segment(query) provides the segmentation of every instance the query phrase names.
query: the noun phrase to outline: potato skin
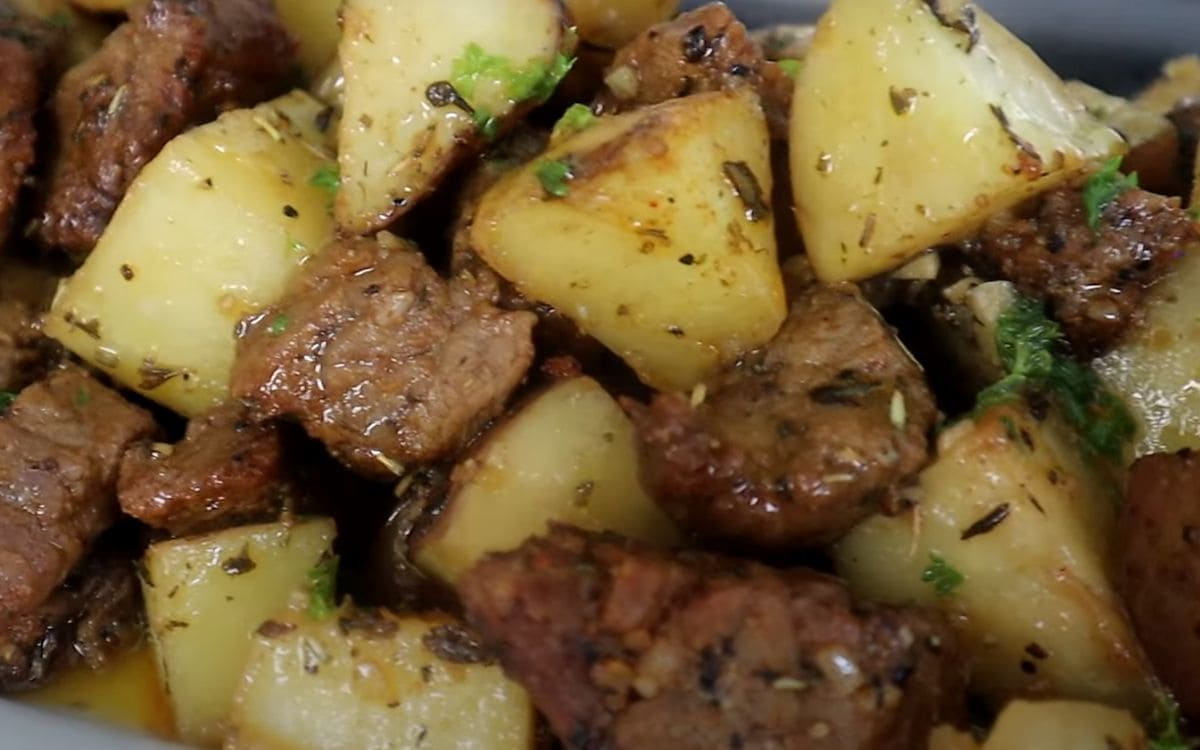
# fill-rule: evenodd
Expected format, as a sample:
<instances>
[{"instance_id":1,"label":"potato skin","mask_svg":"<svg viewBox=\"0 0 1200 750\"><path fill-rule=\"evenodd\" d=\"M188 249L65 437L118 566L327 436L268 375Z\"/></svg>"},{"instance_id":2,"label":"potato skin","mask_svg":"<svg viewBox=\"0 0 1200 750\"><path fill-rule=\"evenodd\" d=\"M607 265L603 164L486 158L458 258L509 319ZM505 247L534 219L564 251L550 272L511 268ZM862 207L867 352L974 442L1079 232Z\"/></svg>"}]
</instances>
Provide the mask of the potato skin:
<instances>
[{"instance_id":1,"label":"potato skin","mask_svg":"<svg viewBox=\"0 0 1200 750\"><path fill-rule=\"evenodd\" d=\"M1186 450L1173 454L1156 454L1137 460L1131 471L1127 498L1119 523L1119 542L1117 551L1121 588L1137 634L1157 672L1175 694L1186 716L1200 717L1200 453Z\"/></svg>"}]
</instances>

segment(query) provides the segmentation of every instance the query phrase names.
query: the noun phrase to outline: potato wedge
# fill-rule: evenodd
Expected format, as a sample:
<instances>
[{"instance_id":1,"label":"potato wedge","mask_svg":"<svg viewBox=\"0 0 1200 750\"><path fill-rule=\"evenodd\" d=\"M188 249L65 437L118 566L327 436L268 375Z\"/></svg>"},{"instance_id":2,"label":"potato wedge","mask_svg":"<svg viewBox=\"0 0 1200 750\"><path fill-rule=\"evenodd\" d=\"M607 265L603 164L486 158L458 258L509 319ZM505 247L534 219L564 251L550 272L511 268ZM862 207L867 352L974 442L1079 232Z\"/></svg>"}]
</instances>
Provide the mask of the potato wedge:
<instances>
[{"instance_id":1,"label":"potato wedge","mask_svg":"<svg viewBox=\"0 0 1200 750\"><path fill-rule=\"evenodd\" d=\"M1177 127L1167 117L1121 97L1114 96L1080 81L1068 81L1067 85L1072 94L1079 98L1093 115L1120 134L1129 145L1129 151L1122 164L1122 171L1138 173L1140 186L1144 189L1162 194L1176 194L1185 191L1178 174L1179 136Z\"/></svg>"},{"instance_id":2,"label":"potato wedge","mask_svg":"<svg viewBox=\"0 0 1200 750\"><path fill-rule=\"evenodd\" d=\"M285 27L298 43L297 58L307 79L315 78L336 56L341 33L338 15L342 0L275 0L275 8Z\"/></svg>"},{"instance_id":3,"label":"potato wedge","mask_svg":"<svg viewBox=\"0 0 1200 750\"><path fill-rule=\"evenodd\" d=\"M1200 287L1200 245L1192 247L1171 272L1151 292L1146 302L1144 323L1128 333L1118 347L1093 363L1093 367L1112 390L1124 399L1139 423L1139 434L1136 452L1139 456L1157 452L1172 452L1185 448L1200 449L1200 297L1195 293Z\"/></svg>"},{"instance_id":4,"label":"potato wedge","mask_svg":"<svg viewBox=\"0 0 1200 750\"><path fill-rule=\"evenodd\" d=\"M168 689L179 737L189 743L208 745L220 742L236 686L251 645L251 636L262 622L285 607L291 594L302 587L310 570L329 552L335 533L334 523L326 518L292 523L280 523L234 528L207 535L152 544L145 554L143 588L150 631L163 680Z\"/></svg>"},{"instance_id":5,"label":"potato wedge","mask_svg":"<svg viewBox=\"0 0 1200 750\"><path fill-rule=\"evenodd\" d=\"M497 427L480 447L456 469L448 500L433 526L414 542L413 559L424 571L450 584L486 554L513 549L530 537L544 532L551 520L592 530L610 530L645 541L669 546L680 541L680 534L640 484L633 426L619 406L594 379L582 377L558 383L521 408L509 421Z\"/></svg>"},{"instance_id":6,"label":"potato wedge","mask_svg":"<svg viewBox=\"0 0 1200 750\"><path fill-rule=\"evenodd\" d=\"M462 633L456 620L438 614L398 616L385 612L343 611L339 616L316 622L301 611L293 609L263 625L255 637L233 708L224 750L358 750L364 748L419 748L423 750L464 750L468 748L503 750L529 750L535 741L534 711L524 689L506 678L497 664L456 662L439 655L438 640L446 634Z\"/></svg>"},{"instance_id":7,"label":"potato wedge","mask_svg":"<svg viewBox=\"0 0 1200 750\"><path fill-rule=\"evenodd\" d=\"M931 3L920 0L835 0L821 22L797 77L791 122L790 160L797 215L810 259L823 281L861 280L898 266L929 247L964 238L992 214L1074 176L1094 161L1125 150L1121 137L1092 117L1041 59L981 9L962 3Z\"/></svg>"},{"instance_id":8,"label":"potato wedge","mask_svg":"<svg viewBox=\"0 0 1200 750\"><path fill-rule=\"evenodd\" d=\"M46 333L118 382L186 416L194 416L227 399L238 321L277 300L301 265L332 236L333 224L329 210L330 192L310 183L314 175L333 166L326 156L331 144L319 126L327 121L325 105L300 91L254 108L232 111L171 141L139 174L92 254L74 276L61 287L46 321Z\"/></svg>"},{"instance_id":9,"label":"potato wedge","mask_svg":"<svg viewBox=\"0 0 1200 750\"><path fill-rule=\"evenodd\" d=\"M972 688L997 706L1014 695L1098 700L1142 712L1154 705L1151 673L1108 576L1118 491L1082 457L1071 431L1053 415L1040 422L1025 407L1001 406L944 431L939 442L939 459L921 474L913 509L894 517L876 516L857 527L836 547L837 568L858 595L869 600L941 607L961 631L971 668Z\"/></svg>"},{"instance_id":10,"label":"potato wedge","mask_svg":"<svg viewBox=\"0 0 1200 750\"><path fill-rule=\"evenodd\" d=\"M1156 113L1165 115L1172 111L1180 102L1200 97L1200 55L1187 55L1168 61L1163 67L1159 78L1143 90L1134 100L1135 104Z\"/></svg>"},{"instance_id":11,"label":"potato wedge","mask_svg":"<svg viewBox=\"0 0 1200 750\"><path fill-rule=\"evenodd\" d=\"M742 90L690 96L614 117L602 117L592 127L555 143L541 158L507 174L482 199L469 237L478 254L529 298L549 303L623 358L647 384L660 389L689 390L720 365L771 339L787 315L768 200L772 189L766 122L755 94ZM542 170L568 170L557 184Z\"/></svg>"},{"instance_id":12,"label":"potato wedge","mask_svg":"<svg viewBox=\"0 0 1200 750\"><path fill-rule=\"evenodd\" d=\"M981 746L968 734L946 727L936 728L930 740L929 750L1064 750L1144 750L1149 747L1144 729L1128 711L1096 703L1069 701L1044 701L1034 702L1017 700L1007 705L997 718L987 740Z\"/></svg>"},{"instance_id":13,"label":"potato wedge","mask_svg":"<svg viewBox=\"0 0 1200 750\"><path fill-rule=\"evenodd\" d=\"M564 43L562 12L557 0L432 0L346 0L342 8L343 30L338 53L345 73L345 114L339 132L339 161L343 183L335 207L339 226L360 235L384 228L435 188L442 175L461 158L485 142L488 135L524 101L542 95L541 87L554 84L565 71L555 65Z\"/></svg>"},{"instance_id":14,"label":"potato wedge","mask_svg":"<svg viewBox=\"0 0 1200 750\"><path fill-rule=\"evenodd\" d=\"M668 19L679 9L680 0L562 0L581 39L589 43L603 48L614 49L630 41L649 26Z\"/></svg>"}]
</instances>

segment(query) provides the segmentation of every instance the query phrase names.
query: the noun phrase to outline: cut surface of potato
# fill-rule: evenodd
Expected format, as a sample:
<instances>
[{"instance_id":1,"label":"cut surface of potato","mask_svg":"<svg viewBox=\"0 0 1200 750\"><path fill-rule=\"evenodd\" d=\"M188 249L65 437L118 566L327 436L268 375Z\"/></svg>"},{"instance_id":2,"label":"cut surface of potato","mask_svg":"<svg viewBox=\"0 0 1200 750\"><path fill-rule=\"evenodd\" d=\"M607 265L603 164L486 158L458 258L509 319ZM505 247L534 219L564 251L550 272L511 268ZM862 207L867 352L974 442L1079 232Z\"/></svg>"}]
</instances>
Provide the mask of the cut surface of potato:
<instances>
[{"instance_id":1,"label":"cut surface of potato","mask_svg":"<svg viewBox=\"0 0 1200 750\"><path fill-rule=\"evenodd\" d=\"M1129 712L1101 704L1075 701L1044 701L1034 702L1018 700L1007 705L997 719L987 740L981 745L968 733L946 726L936 728L930 738L929 750L1087 750L1146 750L1149 746L1143 728Z\"/></svg>"},{"instance_id":2,"label":"cut surface of potato","mask_svg":"<svg viewBox=\"0 0 1200 750\"><path fill-rule=\"evenodd\" d=\"M929 247L966 237L990 216L1079 173L1092 162L1124 149L1121 137L1092 117L1056 75L1028 48L977 6L906 0L836 0L821 21L797 77L791 124L790 157L797 216L815 272L825 281L864 279L898 266Z\"/></svg>"},{"instance_id":3,"label":"cut surface of potato","mask_svg":"<svg viewBox=\"0 0 1200 750\"><path fill-rule=\"evenodd\" d=\"M483 259L529 298L549 303L624 359L645 383L660 389L689 390L720 365L771 339L787 315L768 200L772 190L768 134L762 110L753 92L741 91L694 95L614 117L602 117L589 128L555 143L541 158L505 176L482 198L471 233L471 243Z\"/></svg>"},{"instance_id":4,"label":"cut surface of potato","mask_svg":"<svg viewBox=\"0 0 1200 750\"><path fill-rule=\"evenodd\" d=\"M1200 55L1187 55L1168 61L1163 67L1160 77L1140 93L1134 100L1137 105L1156 113L1165 115L1170 112L1182 101L1200 97Z\"/></svg>"},{"instance_id":5,"label":"cut surface of potato","mask_svg":"<svg viewBox=\"0 0 1200 750\"><path fill-rule=\"evenodd\" d=\"M837 567L856 593L867 600L941 607L962 633L975 691L997 705L1015 695L1091 699L1142 711L1153 705L1151 679L1144 656L1107 576L1118 491L1082 459L1070 430L1053 415L1039 422L1024 407L1002 406L948 429L940 438L938 460L921 474L912 510L892 517L876 516L854 529L836 548Z\"/></svg>"},{"instance_id":6,"label":"cut surface of potato","mask_svg":"<svg viewBox=\"0 0 1200 750\"><path fill-rule=\"evenodd\" d=\"M298 43L297 58L306 76L310 79L320 73L335 57L341 34L338 15L342 0L275 0L275 8L285 27Z\"/></svg>"},{"instance_id":7,"label":"cut surface of potato","mask_svg":"<svg viewBox=\"0 0 1200 750\"><path fill-rule=\"evenodd\" d=\"M1169 274L1156 285L1146 301L1144 321L1129 333L1118 347L1093 363L1094 368L1109 387L1125 401L1139 423L1139 435L1136 451L1139 456L1157 452L1172 452L1185 448L1200 450L1200 294L1200 246L1194 245Z\"/></svg>"},{"instance_id":8,"label":"cut surface of potato","mask_svg":"<svg viewBox=\"0 0 1200 750\"><path fill-rule=\"evenodd\" d=\"M607 49L614 49L628 42L651 25L669 19L678 9L680 0L563 0L564 4L582 40Z\"/></svg>"},{"instance_id":9,"label":"cut surface of potato","mask_svg":"<svg viewBox=\"0 0 1200 750\"><path fill-rule=\"evenodd\" d=\"M333 225L329 210L330 192L312 184L313 176L333 166L327 155L330 134L321 132L326 106L301 91L253 108L232 111L171 141L139 174L87 262L60 289L45 324L46 333L118 382L188 417L197 415L227 399L229 374L236 348L235 329L241 319L276 301L303 263L332 236Z\"/></svg>"},{"instance_id":10,"label":"cut surface of potato","mask_svg":"<svg viewBox=\"0 0 1200 750\"><path fill-rule=\"evenodd\" d=\"M414 561L428 573L450 584L486 554L514 549L531 536L545 533L548 522L559 522L591 530L611 530L636 539L668 546L680 540L678 531L640 485L633 425L618 405L593 379L583 377L556 384L517 412L508 422L496 427L479 449L456 470L447 503L433 526L415 544Z\"/></svg>"},{"instance_id":11,"label":"cut surface of potato","mask_svg":"<svg viewBox=\"0 0 1200 750\"><path fill-rule=\"evenodd\" d=\"M300 611L292 610L267 622L256 635L235 702L224 750L361 750L391 748L419 748L423 750L530 750L534 741L534 713L524 689L506 678L498 665L450 660L439 654L438 643L465 633L457 622L439 614L397 617L381 610L367 613L344 610L339 616L316 622Z\"/></svg>"},{"instance_id":12,"label":"cut surface of potato","mask_svg":"<svg viewBox=\"0 0 1200 750\"><path fill-rule=\"evenodd\" d=\"M234 528L207 535L158 543L146 550L143 588L150 631L164 681L167 686L179 736L186 742L201 744L220 743L235 689L250 649L252 636L261 623L286 606L292 594L303 586L310 571L329 553L335 533L334 523L326 518L289 523L284 522Z\"/></svg>"},{"instance_id":13,"label":"cut surface of potato","mask_svg":"<svg viewBox=\"0 0 1200 750\"><path fill-rule=\"evenodd\" d=\"M484 143L487 130L493 130L529 96L518 92L552 70L563 43L562 12L556 0L346 0L342 8L343 32L338 52L345 75L345 108L339 136L339 161L343 183L335 205L339 225L362 235L385 227L434 188L442 175L474 145Z\"/></svg>"}]
</instances>

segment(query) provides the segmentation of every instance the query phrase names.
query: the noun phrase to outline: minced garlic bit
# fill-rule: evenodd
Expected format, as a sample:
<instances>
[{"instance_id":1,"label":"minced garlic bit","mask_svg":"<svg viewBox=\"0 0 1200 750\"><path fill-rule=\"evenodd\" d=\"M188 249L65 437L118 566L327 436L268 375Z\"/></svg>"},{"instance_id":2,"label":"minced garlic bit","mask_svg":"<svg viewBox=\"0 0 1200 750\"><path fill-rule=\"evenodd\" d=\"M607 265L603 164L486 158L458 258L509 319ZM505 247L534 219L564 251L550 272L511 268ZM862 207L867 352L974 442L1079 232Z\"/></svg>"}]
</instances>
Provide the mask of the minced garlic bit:
<instances>
[{"instance_id":1,"label":"minced garlic bit","mask_svg":"<svg viewBox=\"0 0 1200 750\"><path fill-rule=\"evenodd\" d=\"M380 453L376 453L374 458L389 471L398 477L403 477L405 473L405 467L399 462Z\"/></svg>"},{"instance_id":2,"label":"minced garlic bit","mask_svg":"<svg viewBox=\"0 0 1200 750\"><path fill-rule=\"evenodd\" d=\"M771 685L772 689L784 691L803 691L810 687L809 683L799 679L788 677L782 677L775 680Z\"/></svg>"},{"instance_id":3,"label":"minced garlic bit","mask_svg":"<svg viewBox=\"0 0 1200 750\"><path fill-rule=\"evenodd\" d=\"M276 142L283 142L284 138L278 129L260 115L257 115L252 118L254 123L260 127L265 132Z\"/></svg>"},{"instance_id":4,"label":"minced garlic bit","mask_svg":"<svg viewBox=\"0 0 1200 750\"><path fill-rule=\"evenodd\" d=\"M637 97L640 81L637 71L627 65L622 65L609 73L603 81L606 85L619 100L631 100Z\"/></svg>"},{"instance_id":5,"label":"minced garlic bit","mask_svg":"<svg viewBox=\"0 0 1200 750\"><path fill-rule=\"evenodd\" d=\"M895 390L892 395L889 411L890 420L896 429L901 430L905 428L907 423L907 415L906 402L903 394L900 390Z\"/></svg>"},{"instance_id":6,"label":"minced garlic bit","mask_svg":"<svg viewBox=\"0 0 1200 750\"><path fill-rule=\"evenodd\" d=\"M706 399L707 393L707 389L705 384L702 383L695 386L691 394L691 407L696 408L703 404Z\"/></svg>"}]
</instances>

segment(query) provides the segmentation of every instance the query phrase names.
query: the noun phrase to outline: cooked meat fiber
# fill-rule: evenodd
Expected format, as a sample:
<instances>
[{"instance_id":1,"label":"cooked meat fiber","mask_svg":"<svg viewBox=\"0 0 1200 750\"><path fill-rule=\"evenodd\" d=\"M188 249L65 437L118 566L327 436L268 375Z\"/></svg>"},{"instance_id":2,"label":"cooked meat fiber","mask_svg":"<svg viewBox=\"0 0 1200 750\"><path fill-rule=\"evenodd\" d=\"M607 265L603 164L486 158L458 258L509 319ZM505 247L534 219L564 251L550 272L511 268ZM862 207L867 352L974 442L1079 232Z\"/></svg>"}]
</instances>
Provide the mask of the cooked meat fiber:
<instances>
[{"instance_id":1,"label":"cooked meat fiber","mask_svg":"<svg viewBox=\"0 0 1200 750\"><path fill-rule=\"evenodd\" d=\"M793 87L792 81L775 62L770 62L742 24L723 3L711 3L648 29L617 52L606 74L607 90L600 96L599 103L604 112L622 111L697 93L751 86L760 94L774 137L786 137Z\"/></svg>"},{"instance_id":2,"label":"cooked meat fiber","mask_svg":"<svg viewBox=\"0 0 1200 750\"><path fill-rule=\"evenodd\" d=\"M1199 238L1193 222L1175 198L1168 198L1136 189L1127 191L1104 208L1098 232L1089 227L1079 186L1054 190L1014 215L1003 214L993 219L976 240L965 244L968 256L980 262L986 272L1012 280L1022 293L1045 301L1064 329L1066 336L1081 354L1097 354L1114 344L1125 329L1138 320L1146 290L1169 270L1191 242Z\"/></svg>"},{"instance_id":3,"label":"cooked meat fiber","mask_svg":"<svg viewBox=\"0 0 1200 750\"><path fill-rule=\"evenodd\" d=\"M1200 543L1200 454L1185 451L1178 454L1160 454L1140 458L1130 472L1127 500L1122 509L1117 557L1122 592L1141 642L1161 679L1171 688L1188 718L1200 718Z\"/></svg>"},{"instance_id":4,"label":"cooked meat fiber","mask_svg":"<svg viewBox=\"0 0 1200 750\"><path fill-rule=\"evenodd\" d=\"M57 372L23 391L0 419L0 621L34 610L59 586L99 534L110 526L117 514L115 493L118 465L128 444L151 434L156 427L150 415L76 368Z\"/></svg>"},{"instance_id":5,"label":"cooked meat fiber","mask_svg":"<svg viewBox=\"0 0 1200 750\"><path fill-rule=\"evenodd\" d=\"M922 747L933 724L957 719L966 676L949 628L934 615L895 609L859 610L839 580L804 570L785 571L691 552L672 557L620 540L558 527L547 537L530 539L516 551L493 556L472 569L458 586L469 618L496 650L506 672L524 685L560 740L576 750L710 750L714 749L777 750Z\"/></svg>"},{"instance_id":6,"label":"cooked meat fiber","mask_svg":"<svg viewBox=\"0 0 1200 750\"><path fill-rule=\"evenodd\" d=\"M41 333L41 315L49 306L60 279L45 268L28 262L15 252L0 257L0 391L15 393L44 375L61 356L62 348Z\"/></svg>"},{"instance_id":7,"label":"cooked meat fiber","mask_svg":"<svg viewBox=\"0 0 1200 750\"><path fill-rule=\"evenodd\" d=\"M0 249L4 245L13 222L15 208L29 169L34 163L37 137L34 118L41 104L45 74L63 37L61 32L49 24L17 13L6 0L0 0Z\"/></svg>"},{"instance_id":8,"label":"cooked meat fiber","mask_svg":"<svg viewBox=\"0 0 1200 750\"><path fill-rule=\"evenodd\" d=\"M173 446L147 442L139 443L127 450L121 463L118 484L118 496L121 508L125 513L153 527L165 529L176 535L197 533L256 519L278 508L286 483L282 441L278 427L270 423L259 424L250 420L240 405L230 403L189 422L184 440Z\"/></svg>"},{"instance_id":9,"label":"cooked meat fiber","mask_svg":"<svg viewBox=\"0 0 1200 750\"><path fill-rule=\"evenodd\" d=\"M82 663L93 669L101 669L113 655L139 641L143 635L142 609L139 586L131 561L108 554L86 561L47 601L32 611L0 621L0 692L12 692L38 687L50 677L72 664Z\"/></svg>"},{"instance_id":10,"label":"cooked meat fiber","mask_svg":"<svg viewBox=\"0 0 1200 750\"><path fill-rule=\"evenodd\" d=\"M68 72L60 83L53 105L59 147L50 175L37 236L45 246L62 249L80 261L91 251L126 191L142 167L175 135L228 109L250 105L284 91L294 70L294 45L283 28L269 0L143 0L130 10L130 20L110 35L99 52Z\"/></svg>"},{"instance_id":11,"label":"cooked meat fiber","mask_svg":"<svg viewBox=\"0 0 1200 750\"><path fill-rule=\"evenodd\" d=\"M388 248L373 239L359 239L327 246L277 308L259 317L242 339L232 377L233 395L250 403L261 418L292 417L350 468L372 478L390 479L407 464L430 462L457 452L487 420L497 416L534 359L531 332L537 317L527 312L505 312L494 306L495 285L464 271L445 282L426 263L421 254L405 246Z\"/></svg>"},{"instance_id":12,"label":"cooked meat fiber","mask_svg":"<svg viewBox=\"0 0 1200 750\"><path fill-rule=\"evenodd\" d=\"M638 430L643 474L652 493L674 519L700 537L748 549L788 550L833 540L894 495L898 484L921 468L927 459L928 435L937 413L922 373L878 315L851 286L827 287L810 286L797 297L780 332L765 348L748 353L709 382L701 404L687 394L658 394L648 406L625 402Z\"/></svg>"}]
</instances>

